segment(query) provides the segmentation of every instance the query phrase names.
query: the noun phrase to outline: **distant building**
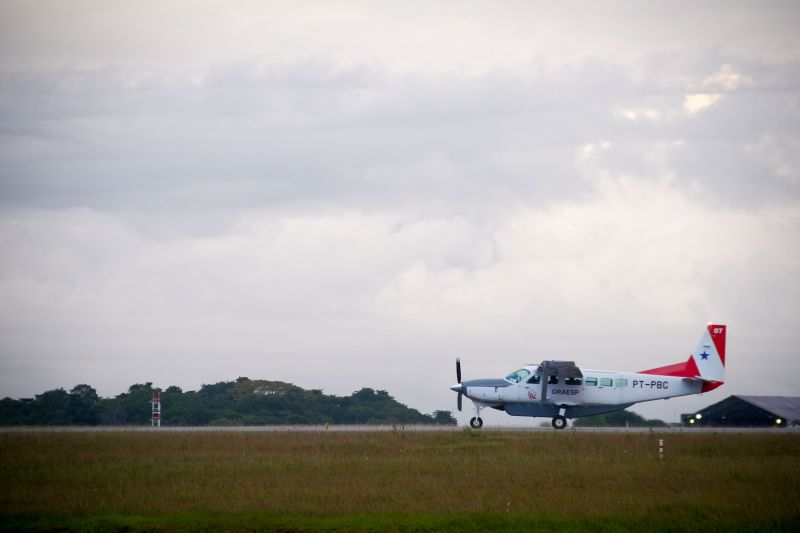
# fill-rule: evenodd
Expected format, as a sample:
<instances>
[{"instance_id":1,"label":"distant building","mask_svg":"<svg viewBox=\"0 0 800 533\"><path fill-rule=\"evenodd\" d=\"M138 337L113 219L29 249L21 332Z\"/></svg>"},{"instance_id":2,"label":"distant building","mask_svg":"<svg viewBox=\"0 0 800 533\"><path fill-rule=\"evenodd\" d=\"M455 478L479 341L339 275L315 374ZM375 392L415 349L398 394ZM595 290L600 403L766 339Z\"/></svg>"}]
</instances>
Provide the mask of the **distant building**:
<instances>
[{"instance_id":1,"label":"distant building","mask_svg":"<svg viewBox=\"0 0 800 533\"><path fill-rule=\"evenodd\" d=\"M682 424L688 426L722 426L745 427L782 427L800 424L800 397L778 396L754 396L734 395L694 413L680 415Z\"/></svg>"}]
</instances>

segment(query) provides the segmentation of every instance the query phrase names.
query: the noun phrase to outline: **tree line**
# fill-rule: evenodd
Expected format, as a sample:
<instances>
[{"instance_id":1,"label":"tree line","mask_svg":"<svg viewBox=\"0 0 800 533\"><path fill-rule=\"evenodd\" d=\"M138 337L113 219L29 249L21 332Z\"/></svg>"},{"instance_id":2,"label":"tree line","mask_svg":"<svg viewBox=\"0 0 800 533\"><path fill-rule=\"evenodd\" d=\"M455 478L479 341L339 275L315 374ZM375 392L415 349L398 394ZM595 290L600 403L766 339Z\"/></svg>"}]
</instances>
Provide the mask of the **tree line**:
<instances>
[{"instance_id":1,"label":"tree line","mask_svg":"<svg viewBox=\"0 0 800 533\"><path fill-rule=\"evenodd\" d=\"M574 425L577 427L667 427L667 423L658 419L646 419L640 415L631 411L625 410L620 410L576 419Z\"/></svg>"},{"instance_id":2,"label":"tree line","mask_svg":"<svg viewBox=\"0 0 800 533\"><path fill-rule=\"evenodd\" d=\"M180 387L171 386L161 391L162 425L171 426L309 424L432 424L455 425L456 421L450 411L435 411L431 414L424 414L396 401L387 391L364 388L347 396L329 395L318 389L307 390L295 385L278 381L254 380L240 376L237 380L204 385L197 391L183 391ZM62 388L47 391L32 398L11 399L7 398L0 400L0 425L7 426L128 425L145 425L150 423L152 393L157 390L149 383L131 385L128 391L112 398L100 398L95 389L83 383L67 391Z\"/></svg>"}]
</instances>

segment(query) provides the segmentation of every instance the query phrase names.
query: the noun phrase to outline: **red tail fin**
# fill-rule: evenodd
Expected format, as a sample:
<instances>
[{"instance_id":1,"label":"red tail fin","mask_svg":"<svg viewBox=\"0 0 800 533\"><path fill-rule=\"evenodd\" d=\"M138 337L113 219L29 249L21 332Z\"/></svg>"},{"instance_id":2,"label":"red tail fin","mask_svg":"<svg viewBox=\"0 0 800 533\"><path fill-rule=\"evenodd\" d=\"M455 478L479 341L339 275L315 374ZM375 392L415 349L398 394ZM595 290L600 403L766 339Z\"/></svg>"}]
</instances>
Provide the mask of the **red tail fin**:
<instances>
[{"instance_id":1,"label":"red tail fin","mask_svg":"<svg viewBox=\"0 0 800 533\"><path fill-rule=\"evenodd\" d=\"M705 381L702 392L716 388L724 382L725 372L726 326L719 324L709 324L694 350L686 362L641 371L641 373L657 375L676 376L690 378L698 378Z\"/></svg>"}]
</instances>

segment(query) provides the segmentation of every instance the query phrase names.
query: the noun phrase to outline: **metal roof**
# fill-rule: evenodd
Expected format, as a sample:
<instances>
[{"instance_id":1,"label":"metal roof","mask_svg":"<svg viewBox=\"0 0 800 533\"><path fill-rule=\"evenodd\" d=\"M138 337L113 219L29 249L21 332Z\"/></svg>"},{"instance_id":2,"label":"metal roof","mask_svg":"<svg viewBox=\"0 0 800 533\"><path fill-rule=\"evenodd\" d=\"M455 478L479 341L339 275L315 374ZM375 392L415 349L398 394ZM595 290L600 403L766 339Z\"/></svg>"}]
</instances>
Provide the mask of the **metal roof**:
<instances>
[{"instance_id":1,"label":"metal roof","mask_svg":"<svg viewBox=\"0 0 800 533\"><path fill-rule=\"evenodd\" d=\"M780 396L754 396L736 395L735 397L780 417L789 422L800 421L800 397Z\"/></svg>"}]
</instances>

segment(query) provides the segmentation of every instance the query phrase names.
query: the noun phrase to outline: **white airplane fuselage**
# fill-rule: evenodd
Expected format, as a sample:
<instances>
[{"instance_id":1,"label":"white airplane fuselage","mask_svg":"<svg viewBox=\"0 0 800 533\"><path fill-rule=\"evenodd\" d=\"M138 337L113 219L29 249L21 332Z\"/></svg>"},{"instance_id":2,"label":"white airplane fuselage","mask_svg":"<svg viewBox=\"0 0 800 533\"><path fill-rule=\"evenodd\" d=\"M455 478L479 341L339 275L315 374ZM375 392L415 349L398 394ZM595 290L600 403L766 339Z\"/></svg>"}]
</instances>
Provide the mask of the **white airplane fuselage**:
<instances>
[{"instance_id":1,"label":"white airplane fuselage","mask_svg":"<svg viewBox=\"0 0 800 533\"><path fill-rule=\"evenodd\" d=\"M566 407L569 417L585 416L616 410L640 402L701 393L703 382L678 377L615 371L581 369L584 375L579 384L572 379L568 385L563 378L557 378L557 383L529 383L525 380L515 383L502 379L465 381L461 383L466 397L484 407L500 408L513 416L530 416L547 417L556 415L561 407ZM522 367L534 376L538 365Z\"/></svg>"},{"instance_id":2,"label":"white airplane fuselage","mask_svg":"<svg viewBox=\"0 0 800 533\"><path fill-rule=\"evenodd\" d=\"M458 383L450 388L458 394L458 409L462 410L462 396L472 400L477 415L469 423L474 428L481 428L480 410L487 407L504 411L513 416L553 417L553 428L564 429L567 419L593 415L625 408L635 403L708 392L723 384L725 377L725 361L726 325L709 323L688 359L682 362L638 372L597 370L580 368L572 361L550 359L538 364L527 365L501 379L482 379L461 381L460 360L455 361Z\"/></svg>"}]
</instances>

